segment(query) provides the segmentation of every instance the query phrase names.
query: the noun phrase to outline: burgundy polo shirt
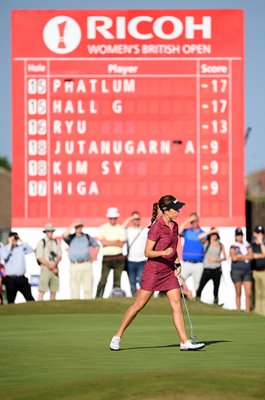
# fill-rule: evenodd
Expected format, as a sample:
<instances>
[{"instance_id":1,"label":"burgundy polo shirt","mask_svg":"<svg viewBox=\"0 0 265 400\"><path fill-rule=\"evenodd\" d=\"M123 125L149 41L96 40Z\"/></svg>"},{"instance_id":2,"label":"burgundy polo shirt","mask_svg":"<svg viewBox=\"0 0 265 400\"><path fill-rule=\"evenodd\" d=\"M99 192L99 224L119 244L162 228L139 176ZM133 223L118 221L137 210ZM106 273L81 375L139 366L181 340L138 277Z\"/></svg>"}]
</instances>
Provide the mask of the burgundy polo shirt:
<instances>
[{"instance_id":1,"label":"burgundy polo shirt","mask_svg":"<svg viewBox=\"0 0 265 400\"><path fill-rule=\"evenodd\" d=\"M173 229L166 225L162 216L156 220L149 230L148 235L148 239L156 242L153 250L159 251L164 250L169 247L173 247L173 253L169 256L150 258L148 260L148 265L152 264L157 265L162 263L172 267L178 255L177 253L178 235L178 224L173 220Z\"/></svg>"}]
</instances>

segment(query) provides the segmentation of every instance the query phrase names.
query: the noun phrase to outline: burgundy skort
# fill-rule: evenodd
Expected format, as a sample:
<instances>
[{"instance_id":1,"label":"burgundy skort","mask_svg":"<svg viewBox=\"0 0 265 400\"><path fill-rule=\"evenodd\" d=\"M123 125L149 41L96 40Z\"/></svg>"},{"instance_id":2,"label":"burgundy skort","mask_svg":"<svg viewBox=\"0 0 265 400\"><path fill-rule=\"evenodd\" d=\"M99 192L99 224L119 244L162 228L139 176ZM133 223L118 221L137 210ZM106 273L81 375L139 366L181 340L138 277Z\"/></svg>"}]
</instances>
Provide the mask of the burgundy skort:
<instances>
[{"instance_id":1,"label":"burgundy skort","mask_svg":"<svg viewBox=\"0 0 265 400\"><path fill-rule=\"evenodd\" d=\"M178 288L180 287L177 279L174 274L174 270L167 265L148 261L145 265L144 270L142 276L142 282L141 289L148 291L166 291Z\"/></svg>"}]
</instances>

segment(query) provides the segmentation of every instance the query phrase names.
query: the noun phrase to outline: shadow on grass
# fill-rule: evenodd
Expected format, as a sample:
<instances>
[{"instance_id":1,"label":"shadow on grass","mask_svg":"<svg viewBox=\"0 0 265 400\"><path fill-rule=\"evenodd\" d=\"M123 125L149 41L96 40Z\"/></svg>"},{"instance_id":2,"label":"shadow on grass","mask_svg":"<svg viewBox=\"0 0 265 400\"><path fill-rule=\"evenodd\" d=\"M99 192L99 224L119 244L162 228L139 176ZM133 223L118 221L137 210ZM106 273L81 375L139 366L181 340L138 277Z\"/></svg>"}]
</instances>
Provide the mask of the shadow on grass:
<instances>
[{"instance_id":1,"label":"shadow on grass","mask_svg":"<svg viewBox=\"0 0 265 400\"><path fill-rule=\"evenodd\" d=\"M180 347L180 345L178 344L168 344L170 345L152 346L147 346L129 347L120 349L120 351L132 350L145 349L156 349L165 348L176 347ZM214 344L223 343L228 342L226 343L230 343L232 341L222 340L216 340L214 341L203 341L206 345L207 346Z\"/></svg>"}]
</instances>

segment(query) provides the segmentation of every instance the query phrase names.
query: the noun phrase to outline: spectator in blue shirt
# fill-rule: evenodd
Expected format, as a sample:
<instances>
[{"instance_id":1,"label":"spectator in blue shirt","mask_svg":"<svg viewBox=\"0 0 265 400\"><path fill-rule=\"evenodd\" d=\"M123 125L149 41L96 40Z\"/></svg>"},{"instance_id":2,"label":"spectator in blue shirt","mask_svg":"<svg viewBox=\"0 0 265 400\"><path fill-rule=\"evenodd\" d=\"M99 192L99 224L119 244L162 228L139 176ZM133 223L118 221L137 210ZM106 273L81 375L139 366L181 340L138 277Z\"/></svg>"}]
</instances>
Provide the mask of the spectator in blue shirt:
<instances>
[{"instance_id":1,"label":"spectator in blue shirt","mask_svg":"<svg viewBox=\"0 0 265 400\"><path fill-rule=\"evenodd\" d=\"M81 220L77 220L67 228L63 236L64 241L69 245L70 273L70 281L71 299L80 299L80 291L82 285L83 287L84 299L92 299L93 277L92 262L97 259L97 255L99 250L99 244L89 235L83 232L83 223ZM91 254L91 248L95 248L94 254ZM71 234L73 228L75 229L75 233Z\"/></svg>"},{"instance_id":2,"label":"spectator in blue shirt","mask_svg":"<svg viewBox=\"0 0 265 400\"><path fill-rule=\"evenodd\" d=\"M199 227L199 218L196 213L192 213L179 227L179 233L184 239L184 244L182 254L182 260L183 258L181 277L186 281L189 276L192 276L194 283L194 289L195 293L197 292L200 282L203 271L204 248L202 243L197 236L205 232ZM192 225L188 228L185 228L188 224Z\"/></svg>"},{"instance_id":3,"label":"spectator in blue shirt","mask_svg":"<svg viewBox=\"0 0 265 400\"><path fill-rule=\"evenodd\" d=\"M30 285L27 278L25 277L26 269L25 255L34 252L33 248L27 244L22 242L17 232L12 232L12 230L9 234L8 244L0 248L0 255L3 259L5 264L5 274L4 283L6 288L6 292L7 298L8 303L14 303L18 291L22 293L26 301L34 301L31 291Z\"/></svg>"}]
</instances>

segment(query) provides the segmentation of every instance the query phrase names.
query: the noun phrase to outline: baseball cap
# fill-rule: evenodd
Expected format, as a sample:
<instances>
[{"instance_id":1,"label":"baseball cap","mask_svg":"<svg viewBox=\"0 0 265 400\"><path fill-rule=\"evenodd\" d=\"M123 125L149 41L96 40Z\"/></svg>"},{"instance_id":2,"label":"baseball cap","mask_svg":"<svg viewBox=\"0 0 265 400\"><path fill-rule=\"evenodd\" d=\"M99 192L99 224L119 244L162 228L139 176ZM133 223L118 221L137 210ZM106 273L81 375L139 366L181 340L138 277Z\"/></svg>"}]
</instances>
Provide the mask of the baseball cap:
<instances>
[{"instance_id":1,"label":"baseball cap","mask_svg":"<svg viewBox=\"0 0 265 400\"><path fill-rule=\"evenodd\" d=\"M177 210L177 211L183 207L186 204L182 202L175 198L172 202L168 204L163 207L162 206L162 211L164 211L172 209Z\"/></svg>"},{"instance_id":2,"label":"baseball cap","mask_svg":"<svg viewBox=\"0 0 265 400\"><path fill-rule=\"evenodd\" d=\"M264 235L264 227L261 225L259 225L255 227L254 232L259 233L263 233Z\"/></svg>"},{"instance_id":3,"label":"baseball cap","mask_svg":"<svg viewBox=\"0 0 265 400\"><path fill-rule=\"evenodd\" d=\"M76 220L74 223L74 227L76 228L80 226L84 226L83 221L81 220Z\"/></svg>"},{"instance_id":4,"label":"baseball cap","mask_svg":"<svg viewBox=\"0 0 265 400\"><path fill-rule=\"evenodd\" d=\"M19 236L17 232L12 231L11 230L8 236L8 237L12 237L19 238Z\"/></svg>"},{"instance_id":5,"label":"baseball cap","mask_svg":"<svg viewBox=\"0 0 265 400\"><path fill-rule=\"evenodd\" d=\"M238 235L242 235L243 237L243 232L241 228L236 228L235 233L236 237Z\"/></svg>"}]
</instances>

